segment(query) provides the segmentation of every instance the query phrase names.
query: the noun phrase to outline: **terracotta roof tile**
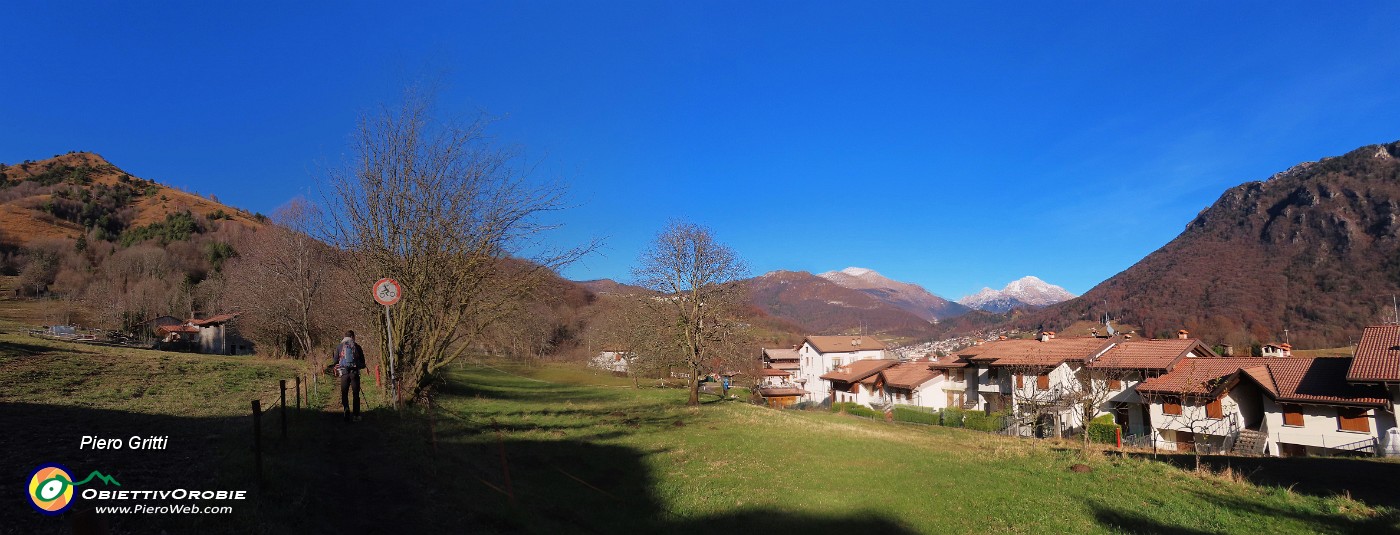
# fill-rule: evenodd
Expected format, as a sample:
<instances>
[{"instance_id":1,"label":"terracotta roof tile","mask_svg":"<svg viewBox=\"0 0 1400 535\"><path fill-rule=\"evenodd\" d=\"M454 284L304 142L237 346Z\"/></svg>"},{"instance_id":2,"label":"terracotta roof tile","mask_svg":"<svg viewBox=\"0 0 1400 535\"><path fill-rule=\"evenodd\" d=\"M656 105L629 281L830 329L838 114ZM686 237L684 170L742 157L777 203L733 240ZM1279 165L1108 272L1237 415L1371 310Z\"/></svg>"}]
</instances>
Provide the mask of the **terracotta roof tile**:
<instances>
[{"instance_id":1,"label":"terracotta roof tile","mask_svg":"<svg viewBox=\"0 0 1400 535\"><path fill-rule=\"evenodd\" d=\"M887 385L908 390L915 388L941 375L930 369L927 362L902 362L878 372Z\"/></svg>"},{"instance_id":2,"label":"terracotta roof tile","mask_svg":"<svg viewBox=\"0 0 1400 535\"><path fill-rule=\"evenodd\" d=\"M1272 360L1267 366L1277 386L1276 399L1283 401L1370 405L1384 406L1388 398L1384 387L1377 385L1356 385L1347 382L1347 372L1352 364L1352 358L1340 357L1294 357Z\"/></svg>"},{"instance_id":3,"label":"terracotta roof tile","mask_svg":"<svg viewBox=\"0 0 1400 535\"><path fill-rule=\"evenodd\" d=\"M790 376L791 374L787 371L779 369L767 368L760 371L762 372L759 375L767 377L779 377Z\"/></svg>"},{"instance_id":4,"label":"terracotta roof tile","mask_svg":"<svg viewBox=\"0 0 1400 535\"><path fill-rule=\"evenodd\" d=\"M227 322L239 316L239 313L227 313L212 316L208 318L200 319L191 319L188 323L198 326L201 326Z\"/></svg>"},{"instance_id":5,"label":"terracotta roof tile","mask_svg":"<svg viewBox=\"0 0 1400 535\"><path fill-rule=\"evenodd\" d=\"M927 367L931 369L940 369L963 368L969 367L973 364L965 357L957 355L948 355L927 363Z\"/></svg>"},{"instance_id":6,"label":"terracotta roof tile","mask_svg":"<svg viewBox=\"0 0 1400 535\"><path fill-rule=\"evenodd\" d=\"M1343 357L1239 358L1184 358L1172 371L1158 377L1147 379L1137 386L1138 392L1206 395L1215 394L1220 387L1239 379L1248 379L1258 384L1271 396L1280 401L1291 402L1383 406L1387 401L1385 388L1373 385L1355 385L1347 382L1346 374L1352 359Z\"/></svg>"},{"instance_id":7,"label":"terracotta roof tile","mask_svg":"<svg viewBox=\"0 0 1400 535\"><path fill-rule=\"evenodd\" d=\"M993 366L1056 366L1068 360L1087 360L1098 355L1113 343L1112 339L1085 337L1083 338L1056 338L1045 341L1033 340L1009 340L990 342L983 345L983 349L970 359L990 361Z\"/></svg>"},{"instance_id":8,"label":"terracotta roof tile","mask_svg":"<svg viewBox=\"0 0 1400 535\"><path fill-rule=\"evenodd\" d=\"M800 358L798 351L795 349L786 349L764 348L762 351L769 360L796 360Z\"/></svg>"},{"instance_id":9,"label":"terracotta roof tile","mask_svg":"<svg viewBox=\"0 0 1400 535\"><path fill-rule=\"evenodd\" d=\"M1380 325L1367 327L1364 331L1355 353L1355 357L1350 366L1346 378L1351 381L1400 382L1400 325Z\"/></svg>"},{"instance_id":10,"label":"terracotta roof tile","mask_svg":"<svg viewBox=\"0 0 1400 535\"><path fill-rule=\"evenodd\" d=\"M1167 370L1193 350L1199 357L1211 358L1219 356L1197 339L1151 339L1149 340L1127 340L1118 342L1100 357L1094 360L1088 367L1102 369L1157 370Z\"/></svg>"},{"instance_id":11,"label":"terracotta roof tile","mask_svg":"<svg viewBox=\"0 0 1400 535\"><path fill-rule=\"evenodd\" d=\"M853 383L873 376L879 372L898 363L895 359L864 359L838 368L821 376L820 379Z\"/></svg>"},{"instance_id":12,"label":"terracotta roof tile","mask_svg":"<svg viewBox=\"0 0 1400 535\"><path fill-rule=\"evenodd\" d=\"M839 353L872 350L882 350L887 349L886 345L873 337L865 336L809 336L804 340L819 352L824 354L829 353Z\"/></svg>"}]
</instances>

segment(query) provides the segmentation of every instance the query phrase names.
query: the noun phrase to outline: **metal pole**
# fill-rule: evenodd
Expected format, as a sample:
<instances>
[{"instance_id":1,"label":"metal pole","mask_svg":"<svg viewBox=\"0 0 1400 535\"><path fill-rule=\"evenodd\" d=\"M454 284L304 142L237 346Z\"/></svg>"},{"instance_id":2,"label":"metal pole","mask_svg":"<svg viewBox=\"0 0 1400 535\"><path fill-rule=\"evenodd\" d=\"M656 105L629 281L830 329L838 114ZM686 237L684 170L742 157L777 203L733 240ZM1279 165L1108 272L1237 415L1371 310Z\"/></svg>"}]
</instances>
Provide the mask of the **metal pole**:
<instances>
[{"instance_id":1,"label":"metal pole","mask_svg":"<svg viewBox=\"0 0 1400 535\"><path fill-rule=\"evenodd\" d=\"M399 397L398 386L396 380L395 367L396 369L394 350L394 342L392 332L392 324L390 310L390 306L385 306L388 347L390 359L390 379L394 389L394 401L396 409L399 402Z\"/></svg>"},{"instance_id":2,"label":"metal pole","mask_svg":"<svg viewBox=\"0 0 1400 535\"><path fill-rule=\"evenodd\" d=\"M254 444L253 448L255 457L256 475L259 487L263 487L262 470L261 432L260 428L261 412L260 401L256 399L251 401L251 405L253 420L253 430Z\"/></svg>"},{"instance_id":3,"label":"metal pole","mask_svg":"<svg viewBox=\"0 0 1400 535\"><path fill-rule=\"evenodd\" d=\"M281 435L284 440L287 435L286 408L286 380L284 379L279 380L280 396L280 406L279 415L281 430Z\"/></svg>"}]
</instances>

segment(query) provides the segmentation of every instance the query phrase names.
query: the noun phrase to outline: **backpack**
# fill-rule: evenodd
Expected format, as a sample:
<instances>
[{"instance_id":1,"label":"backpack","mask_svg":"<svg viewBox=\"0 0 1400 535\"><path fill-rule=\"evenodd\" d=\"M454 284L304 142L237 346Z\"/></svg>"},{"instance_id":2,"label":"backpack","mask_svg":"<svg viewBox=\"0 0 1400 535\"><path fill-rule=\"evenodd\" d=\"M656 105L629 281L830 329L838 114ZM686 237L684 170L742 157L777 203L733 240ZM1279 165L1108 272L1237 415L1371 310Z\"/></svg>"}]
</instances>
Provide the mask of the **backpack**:
<instances>
[{"instance_id":1,"label":"backpack","mask_svg":"<svg viewBox=\"0 0 1400 535\"><path fill-rule=\"evenodd\" d=\"M338 351L338 364L342 370L350 370L364 367L363 358L356 349L354 341L347 341L342 343Z\"/></svg>"}]
</instances>

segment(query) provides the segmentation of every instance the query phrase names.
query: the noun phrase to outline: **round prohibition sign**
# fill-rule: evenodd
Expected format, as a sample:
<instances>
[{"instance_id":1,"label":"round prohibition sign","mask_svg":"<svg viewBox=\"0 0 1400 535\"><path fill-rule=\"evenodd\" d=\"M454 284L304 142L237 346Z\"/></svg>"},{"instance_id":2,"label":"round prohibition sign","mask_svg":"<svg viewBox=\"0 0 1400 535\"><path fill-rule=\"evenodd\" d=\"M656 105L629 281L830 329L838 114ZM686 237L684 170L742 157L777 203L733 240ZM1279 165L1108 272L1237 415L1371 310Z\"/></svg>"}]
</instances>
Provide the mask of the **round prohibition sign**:
<instances>
[{"instance_id":1,"label":"round prohibition sign","mask_svg":"<svg viewBox=\"0 0 1400 535\"><path fill-rule=\"evenodd\" d=\"M402 295L401 289L398 282L390 278L383 278L376 282L373 287L372 292L374 300L380 304L387 307L396 304L400 299Z\"/></svg>"}]
</instances>

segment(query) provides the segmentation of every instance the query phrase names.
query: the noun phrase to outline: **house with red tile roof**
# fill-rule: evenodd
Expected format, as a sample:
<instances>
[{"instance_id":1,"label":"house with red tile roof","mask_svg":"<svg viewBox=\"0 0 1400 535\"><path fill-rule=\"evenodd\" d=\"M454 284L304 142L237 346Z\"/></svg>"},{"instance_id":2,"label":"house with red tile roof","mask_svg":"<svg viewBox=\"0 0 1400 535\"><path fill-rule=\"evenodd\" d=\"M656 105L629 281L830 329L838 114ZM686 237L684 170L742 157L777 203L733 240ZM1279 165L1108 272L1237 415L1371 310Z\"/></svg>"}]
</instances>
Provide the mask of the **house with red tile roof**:
<instances>
[{"instance_id":1,"label":"house with red tile roof","mask_svg":"<svg viewBox=\"0 0 1400 535\"><path fill-rule=\"evenodd\" d=\"M827 382L827 387L832 403L851 402L869 406L872 402L884 402L878 385L880 372L895 365L900 362L893 359L866 359L839 366L820 376L822 380Z\"/></svg>"},{"instance_id":2,"label":"house with red tile roof","mask_svg":"<svg viewBox=\"0 0 1400 535\"><path fill-rule=\"evenodd\" d=\"M1112 414L1125 435L1148 435L1152 429L1148 403L1144 403L1136 388L1143 380L1157 377L1168 372L1185 359L1200 358L1220 358L1215 352L1199 340L1190 338L1188 332L1182 330L1176 339L1125 339L1117 341L1112 347L1085 365L1084 376L1094 382L1094 389L1102 394L1103 404L1099 411Z\"/></svg>"},{"instance_id":3,"label":"house with red tile roof","mask_svg":"<svg viewBox=\"0 0 1400 535\"><path fill-rule=\"evenodd\" d=\"M240 313L223 313L204 318L198 318L187 320L186 325L194 327L198 330L194 341L200 353L213 354L226 354L230 355L247 354L252 353L252 344L239 335L236 325Z\"/></svg>"},{"instance_id":4,"label":"house with red tile roof","mask_svg":"<svg viewBox=\"0 0 1400 535\"><path fill-rule=\"evenodd\" d=\"M793 373L797 372L800 367L799 361L800 357L796 348L787 349L773 348L763 348L761 352L761 358L765 368L771 368L784 370Z\"/></svg>"},{"instance_id":5,"label":"house with red tile roof","mask_svg":"<svg viewBox=\"0 0 1400 535\"><path fill-rule=\"evenodd\" d=\"M916 361L902 362L880 371L875 386L881 394L882 401L889 404L912 405L937 409L946 408L944 393L940 386L945 381L942 372L930 368L930 361Z\"/></svg>"},{"instance_id":6,"label":"house with red tile roof","mask_svg":"<svg viewBox=\"0 0 1400 535\"><path fill-rule=\"evenodd\" d=\"M808 336L798 348L798 371L794 373L793 380L799 387L809 392L807 400L819 403L829 403L832 399L831 383L822 376L839 368L863 360L883 360L889 358L886 353L887 347L884 343L870 336Z\"/></svg>"},{"instance_id":7,"label":"house with red tile roof","mask_svg":"<svg viewBox=\"0 0 1400 535\"><path fill-rule=\"evenodd\" d=\"M1245 454L1295 455L1334 454L1356 451L1375 452L1382 432L1396 426L1394 414L1384 387L1348 382L1348 370L1354 368L1354 359L1345 357L1228 357L1216 359L1188 359L1177 364L1170 372L1144 381L1136 387L1140 395L1147 401L1159 448L1180 450L1229 451Z\"/></svg>"},{"instance_id":8,"label":"house with red tile roof","mask_svg":"<svg viewBox=\"0 0 1400 535\"><path fill-rule=\"evenodd\" d=\"M993 411L1007 410L1028 426L1056 435L1065 429L1081 427L1082 423L1073 406L1076 394L1081 388L1080 371L1086 363L1093 360L1111 348L1118 339L1090 337L1074 338L1056 338L1051 332L1042 332L1036 339L999 340L987 343L970 352L959 352L978 369L975 375L965 375L970 392L975 387L980 400L975 408ZM964 406L972 405L970 399Z\"/></svg>"}]
</instances>

